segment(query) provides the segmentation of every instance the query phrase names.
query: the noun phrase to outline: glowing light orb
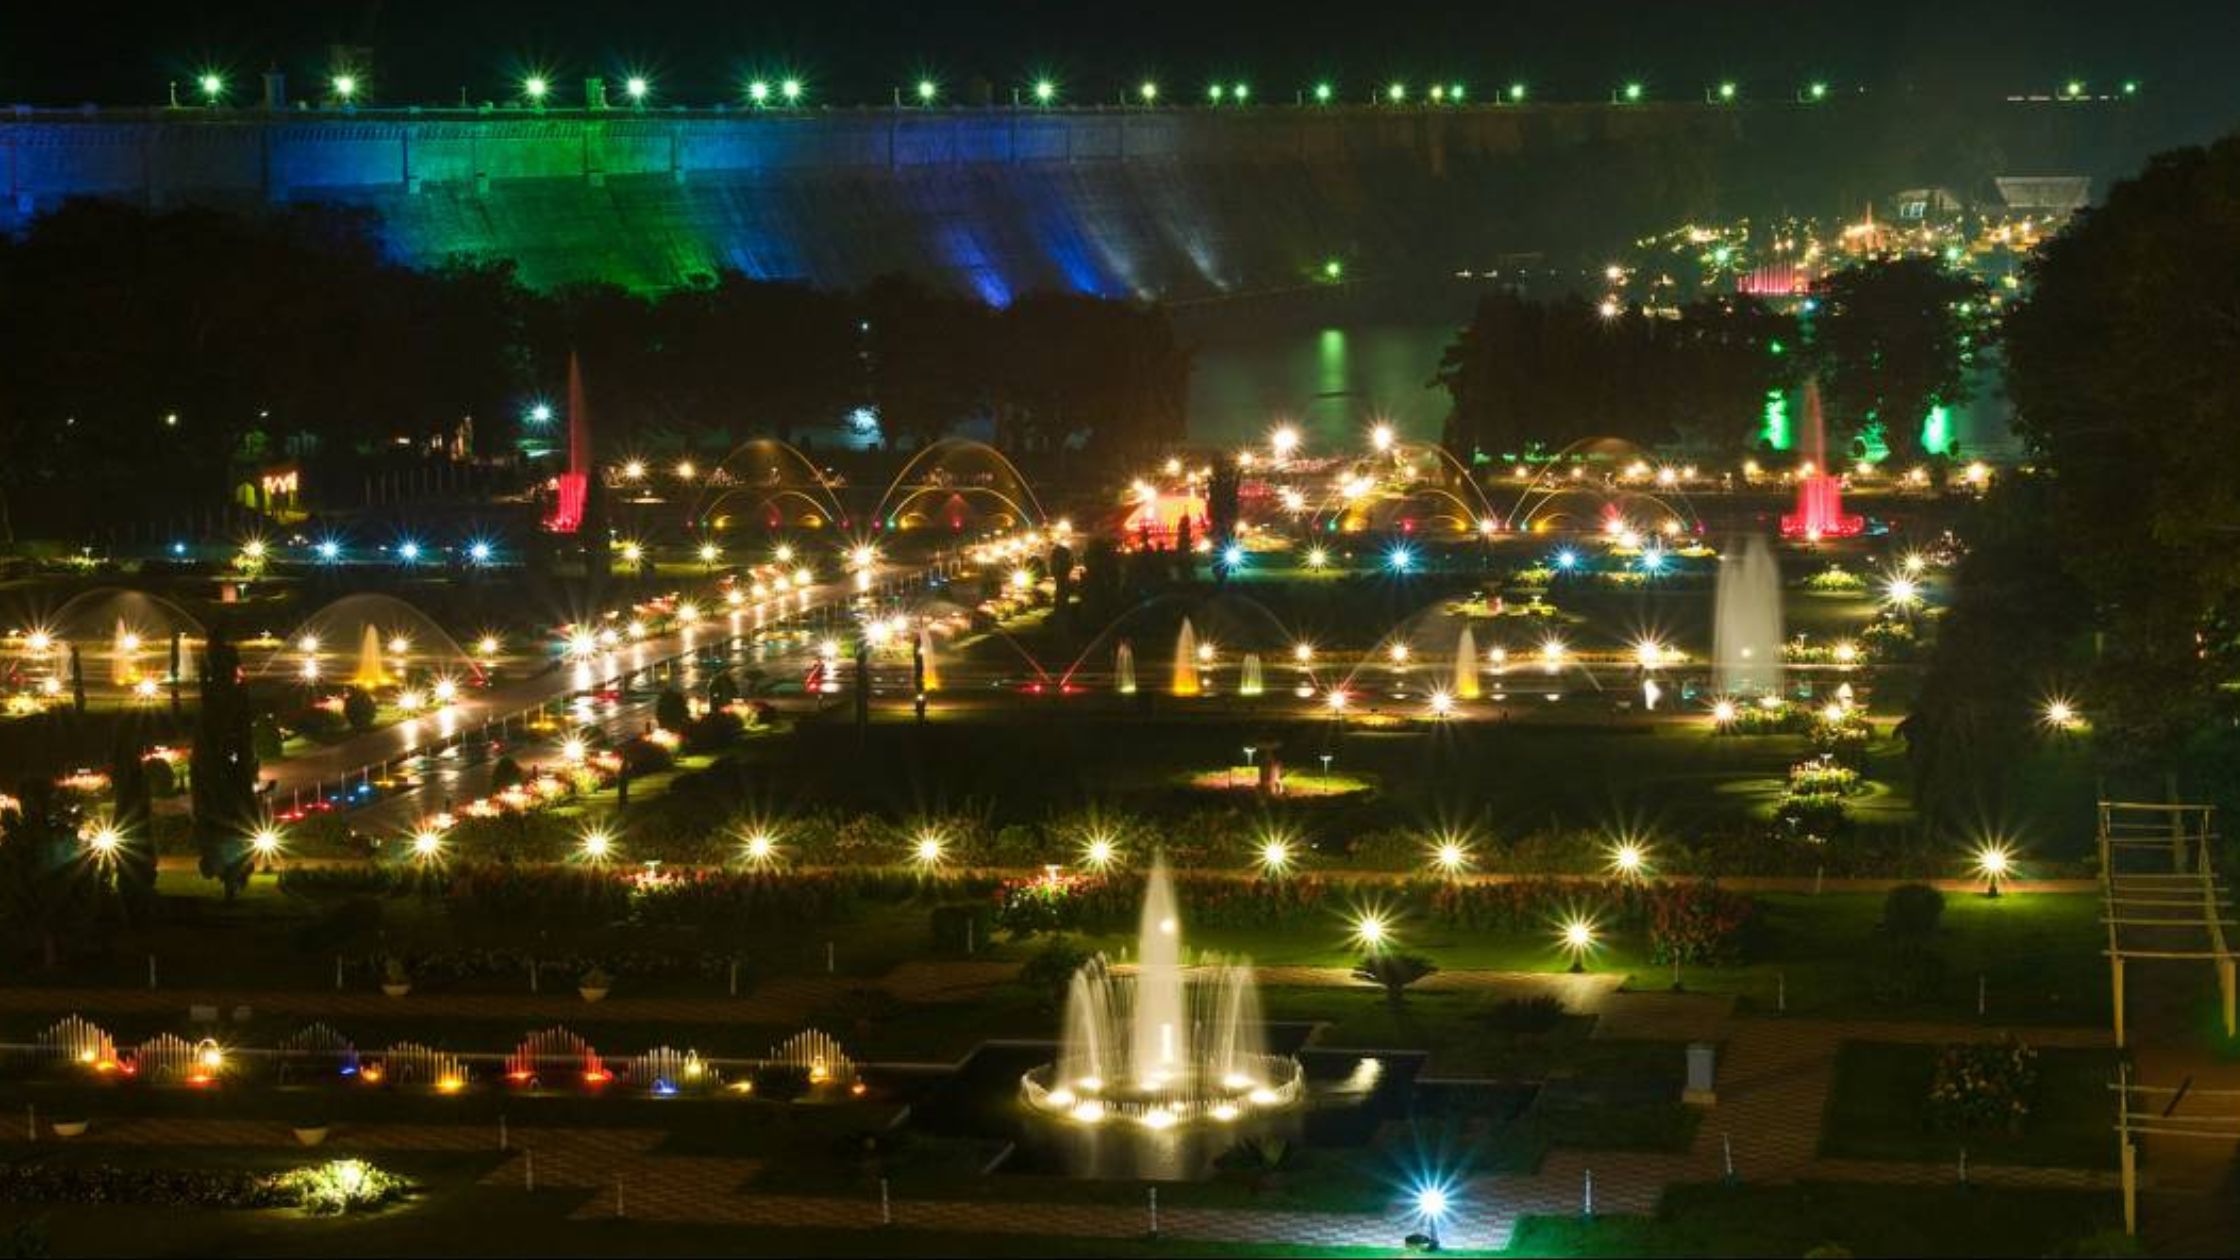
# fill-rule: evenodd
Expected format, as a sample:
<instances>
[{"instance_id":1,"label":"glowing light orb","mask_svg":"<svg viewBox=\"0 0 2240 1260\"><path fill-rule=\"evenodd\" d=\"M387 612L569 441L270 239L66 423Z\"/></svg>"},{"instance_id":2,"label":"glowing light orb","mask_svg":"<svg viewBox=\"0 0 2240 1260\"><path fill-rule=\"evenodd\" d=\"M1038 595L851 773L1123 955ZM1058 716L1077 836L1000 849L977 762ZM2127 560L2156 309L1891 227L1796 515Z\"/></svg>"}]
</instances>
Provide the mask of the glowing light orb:
<instances>
[{"instance_id":1,"label":"glowing light orb","mask_svg":"<svg viewBox=\"0 0 2240 1260\"><path fill-rule=\"evenodd\" d=\"M252 834L249 841L252 849L258 856L269 857L278 853L282 846L282 835L275 827L263 827Z\"/></svg>"},{"instance_id":2,"label":"glowing light orb","mask_svg":"<svg viewBox=\"0 0 2240 1260\"><path fill-rule=\"evenodd\" d=\"M586 832L580 839L579 849L584 858L594 863L606 861L613 851L613 840L609 834L601 830L594 829Z\"/></svg>"},{"instance_id":3,"label":"glowing light orb","mask_svg":"<svg viewBox=\"0 0 2240 1260\"><path fill-rule=\"evenodd\" d=\"M1373 950L1383 945L1388 937L1389 931L1388 926L1382 916L1373 911L1362 915L1355 923L1353 934L1356 941L1366 948Z\"/></svg>"},{"instance_id":4,"label":"glowing light orb","mask_svg":"<svg viewBox=\"0 0 2240 1260\"><path fill-rule=\"evenodd\" d=\"M1280 839L1270 839L1263 842L1259 851L1259 864L1266 873L1279 873L1287 868L1291 862L1291 848L1288 842Z\"/></svg>"}]
</instances>

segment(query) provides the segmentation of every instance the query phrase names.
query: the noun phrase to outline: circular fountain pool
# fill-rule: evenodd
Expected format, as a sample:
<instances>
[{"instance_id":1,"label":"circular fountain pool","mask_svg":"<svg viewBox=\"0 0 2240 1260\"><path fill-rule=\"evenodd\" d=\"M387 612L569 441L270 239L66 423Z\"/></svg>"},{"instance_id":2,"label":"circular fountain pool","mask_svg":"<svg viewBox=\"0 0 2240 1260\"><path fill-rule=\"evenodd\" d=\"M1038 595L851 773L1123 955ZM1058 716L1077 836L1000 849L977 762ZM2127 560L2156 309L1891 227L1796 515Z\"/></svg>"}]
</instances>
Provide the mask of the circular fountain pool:
<instances>
[{"instance_id":1,"label":"circular fountain pool","mask_svg":"<svg viewBox=\"0 0 2240 1260\"><path fill-rule=\"evenodd\" d=\"M1156 862L1148 878L1135 965L1122 972L1099 957L1081 968L1070 981L1059 1057L1021 1077L1020 1098L1030 1112L1082 1128L1125 1123L1154 1133L1202 1123L1231 1124L1299 1107L1305 1096L1304 1074L1296 1058L1266 1052L1255 978L1249 962L1214 959L1183 965L1175 892L1163 862Z\"/></svg>"}]
</instances>

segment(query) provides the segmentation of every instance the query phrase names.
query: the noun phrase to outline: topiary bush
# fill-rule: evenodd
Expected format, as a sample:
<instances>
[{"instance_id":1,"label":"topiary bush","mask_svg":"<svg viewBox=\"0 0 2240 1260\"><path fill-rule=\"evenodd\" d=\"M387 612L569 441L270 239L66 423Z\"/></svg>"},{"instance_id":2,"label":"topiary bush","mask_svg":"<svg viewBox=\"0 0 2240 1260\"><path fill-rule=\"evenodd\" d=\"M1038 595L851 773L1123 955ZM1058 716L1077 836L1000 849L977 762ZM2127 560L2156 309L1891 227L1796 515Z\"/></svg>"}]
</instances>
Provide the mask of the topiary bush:
<instances>
[{"instance_id":1,"label":"topiary bush","mask_svg":"<svg viewBox=\"0 0 2240 1260\"><path fill-rule=\"evenodd\" d=\"M1906 883L1891 889L1885 896L1882 923L1884 932L1897 940L1915 942L1924 941L1937 933L1945 906L1945 896L1932 886L1920 883Z\"/></svg>"}]
</instances>

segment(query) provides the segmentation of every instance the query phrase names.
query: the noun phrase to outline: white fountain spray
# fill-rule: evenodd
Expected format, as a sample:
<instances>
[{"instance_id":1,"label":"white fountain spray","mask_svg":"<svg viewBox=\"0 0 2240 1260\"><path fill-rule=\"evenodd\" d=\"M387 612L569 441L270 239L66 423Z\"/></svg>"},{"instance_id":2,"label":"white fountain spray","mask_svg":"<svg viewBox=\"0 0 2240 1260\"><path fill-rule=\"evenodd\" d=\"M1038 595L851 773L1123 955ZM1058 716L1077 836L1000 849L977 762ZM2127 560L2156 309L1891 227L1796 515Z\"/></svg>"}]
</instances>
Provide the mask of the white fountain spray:
<instances>
[{"instance_id":1,"label":"white fountain spray","mask_svg":"<svg viewBox=\"0 0 2240 1260\"><path fill-rule=\"evenodd\" d=\"M1242 696L1258 696L1264 693L1264 672L1261 656L1257 653L1246 653L1242 658L1238 688L1238 694Z\"/></svg>"},{"instance_id":2,"label":"white fountain spray","mask_svg":"<svg viewBox=\"0 0 2240 1260\"><path fill-rule=\"evenodd\" d=\"M1720 694L1732 697L1778 692L1783 631L1779 569L1763 537L1752 535L1735 555L1731 549L1720 558L1715 596L1714 637L1714 687Z\"/></svg>"},{"instance_id":3,"label":"white fountain spray","mask_svg":"<svg viewBox=\"0 0 2240 1260\"><path fill-rule=\"evenodd\" d=\"M1292 1107L1304 1097L1303 1075L1296 1058L1267 1054L1254 972L1246 960L1206 960L1194 968L1184 968L1178 899L1163 856L1155 860L1147 880L1133 975L1115 976L1102 956L1081 968L1070 983L1057 1061L1026 1074L1021 1092L1029 1108L1086 1125L1125 1119L1157 1131L1203 1118L1226 1124L1246 1114Z\"/></svg>"},{"instance_id":4,"label":"white fountain spray","mask_svg":"<svg viewBox=\"0 0 2240 1260\"><path fill-rule=\"evenodd\" d=\"M1114 666L1116 689L1121 694L1134 694L1137 690L1137 684L1134 655L1131 644L1123 639L1119 644L1115 653Z\"/></svg>"}]
</instances>

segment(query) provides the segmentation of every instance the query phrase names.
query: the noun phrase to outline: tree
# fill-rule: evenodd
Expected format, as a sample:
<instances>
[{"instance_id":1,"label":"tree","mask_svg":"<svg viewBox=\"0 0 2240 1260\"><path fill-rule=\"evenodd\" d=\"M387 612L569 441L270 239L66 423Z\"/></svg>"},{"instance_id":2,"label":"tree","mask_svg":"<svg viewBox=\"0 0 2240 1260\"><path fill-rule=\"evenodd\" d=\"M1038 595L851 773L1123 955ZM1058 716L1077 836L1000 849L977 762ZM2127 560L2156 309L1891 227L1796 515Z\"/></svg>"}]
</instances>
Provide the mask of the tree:
<instances>
[{"instance_id":1,"label":"tree","mask_svg":"<svg viewBox=\"0 0 2240 1260\"><path fill-rule=\"evenodd\" d=\"M125 913L136 925L145 926L152 917L156 902L157 853L152 806L152 788L140 739L128 726L121 730L111 758L112 822L121 838L116 857L116 884Z\"/></svg>"},{"instance_id":2,"label":"tree","mask_svg":"<svg viewBox=\"0 0 2240 1260\"><path fill-rule=\"evenodd\" d=\"M1955 828L2002 816L2038 727L2044 697L2059 680L2085 668L2089 653L2090 599L2063 568L2063 542L2045 527L2050 487L2043 478L2015 476L1996 486L1966 526L1973 545L1950 583L1958 595L1938 625L1933 652L1907 718L1900 725L1914 773L1917 802L1925 817Z\"/></svg>"},{"instance_id":3,"label":"tree","mask_svg":"<svg viewBox=\"0 0 2240 1260\"><path fill-rule=\"evenodd\" d=\"M2055 562L2082 584L2101 617L2104 646L2091 667L2095 744L2129 766L2167 765L2229 705L2219 688L2234 675L2236 617L2240 619L2240 549L2234 546L2240 494L2240 332L2240 137L2162 155L2046 245L2029 267L2029 298L2007 318L2008 383L2021 433L2053 475L2049 521L2062 542Z\"/></svg>"},{"instance_id":4,"label":"tree","mask_svg":"<svg viewBox=\"0 0 2240 1260\"><path fill-rule=\"evenodd\" d=\"M658 694L655 703L655 722L664 730L677 734L682 734L691 721L689 706L685 696L674 687L666 687Z\"/></svg>"},{"instance_id":5,"label":"tree","mask_svg":"<svg viewBox=\"0 0 2240 1260\"><path fill-rule=\"evenodd\" d=\"M44 967L50 971L59 965L64 939L88 926L97 914L106 881L99 864L82 852L71 822L62 812L50 781L33 777L18 787L18 808L0 814L0 919L20 938L37 947Z\"/></svg>"},{"instance_id":6,"label":"tree","mask_svg":"<svg viewBox=\"0 0 2240 1260\"><path fill-rule=\"evenodd\" d=\"M258 762L253 744L253 714L247 689L241 677L238 649L213 632L202 661L200 703L194 731L190 765L192 823L201 874L220 882L229 901L246 885L253 861L248 839L257 819Z\"/></svg>"},{"instance_id":7,"label":"tree","mask_svg":"<svg viewBox=\"0 0 2240 1260\"><path fill-rule=\"evenodd\" d=\"M1813 288L1819 311L1812 321L1810 355L1831 417L1840 432L1856 441L1878 432L1893 458L1910 464L1924 457L1920 428L1933 405L1962 401L1969 395L1968 369L1989 338L1987 294L1981 283L1926 256L1908 256L1867 262L1826 275Z\"/></svg>"}]
</instances>

